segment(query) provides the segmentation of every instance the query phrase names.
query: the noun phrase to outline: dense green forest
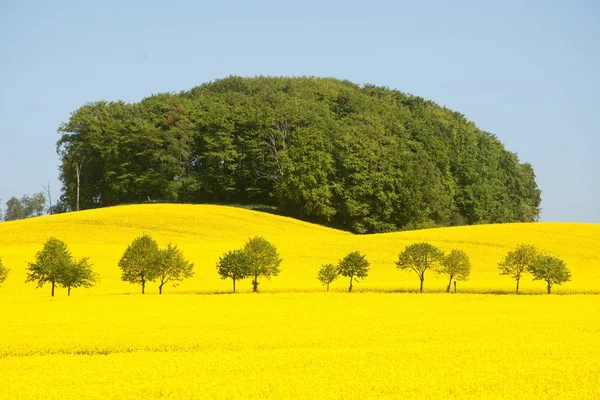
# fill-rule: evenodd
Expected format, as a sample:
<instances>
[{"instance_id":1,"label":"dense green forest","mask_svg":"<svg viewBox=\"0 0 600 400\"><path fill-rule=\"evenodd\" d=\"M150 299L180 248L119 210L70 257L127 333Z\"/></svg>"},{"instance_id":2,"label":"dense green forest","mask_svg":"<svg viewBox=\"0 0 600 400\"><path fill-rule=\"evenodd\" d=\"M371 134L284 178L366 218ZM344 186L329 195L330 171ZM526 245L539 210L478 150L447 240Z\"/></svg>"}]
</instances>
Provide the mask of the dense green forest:
<instances>
[{"instance_id":1,"label":"dense green forest","mask_svg":"<svg viewBox=\"0 0 600 400\"><path fill-rule=\"evenodd\" d=\"M519 162L517 155L509 152L495 136L479 129L461 114L415 96L373 85L361 85L329 78L278 78L268 77L246 78L232 76L196 87L186 92L153 95L137 103L99 101L82 105L59 129L61 137L56 146L61 158L60 177L63 183L63 193L59 207L75 210L149 201L254 205L270 207L282 214L363 233L452 225L536 220L539 216L540 194L531 164Z\"/></svg>"}]
</instances>

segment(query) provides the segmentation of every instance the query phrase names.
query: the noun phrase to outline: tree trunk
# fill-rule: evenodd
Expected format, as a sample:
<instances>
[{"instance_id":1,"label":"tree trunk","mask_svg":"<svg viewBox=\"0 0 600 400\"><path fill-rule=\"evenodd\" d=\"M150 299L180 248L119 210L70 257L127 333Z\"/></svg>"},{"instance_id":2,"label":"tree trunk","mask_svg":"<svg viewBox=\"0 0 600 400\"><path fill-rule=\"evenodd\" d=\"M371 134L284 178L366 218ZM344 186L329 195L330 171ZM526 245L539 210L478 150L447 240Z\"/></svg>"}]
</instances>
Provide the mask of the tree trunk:
<instances>
[{"instance_id":1,"label":"tree trunk","mask_svg":"<svg viewBox=\"0 0 600 400\"><path fill-rule=\"evenodd\" d=\"M76 166L76 210L79 211L80 209L80 180L81 168L81 164L78 163Z\"/></svg>"},{"instance_id":2,"label":"tree trunk","mask_svg":"<svg viewBox=\"0 0 600 400\"><path fill-rule=\"evenodd\" d=\"M451 292L450 291L452 281L453 277L451 274L450 277L449 282L447 288L447 293Z\"/></svg>"},{"instance_id":3,"label":"tree trunk","mask_svg":"<svg viewBox=\"0 0 600 400\"><path fill-rule=\"evenodd\" d=\"M549 282L547 282L547 294L551 294L551 283Z\"/></svg>"},{"instance_id":4,"label":"tree trunk","mask_svg":"<svg viewBox=\"0 0 600 400\"><path fill-rule=\"evenodd\" d=\"M258 286L258 274L255 274L252 282L253 286L253 292L257 292Z\"/></svg>"},{"instance_id":5,"label":"tree trunk","mask_svg":"<svg viewBox=\"0 0 600 400\"><path fill-rule=\"evenodd\" d=\"M235 278L231 279L233 280L233 293L237 292L236 291L236 280Z\"/></svg>"},{"instance_id":6,"label":"tree trunk","mask_svg":"<svg viewBox=\"0 0 600 400\"><path fill-rule=\"evenodd\" d=\"M350 278L349 292L353 291L352 290L352 287L353 275L351 275Z\"/></svg>"},{"instance_id":7,"label":"tree trunk","mask_svg":"<svg viewBox=\"0 0 600 400\"><path fill-rule=\"evenodd\" d=\"M326 291L329 292L329 283L327 283L326 287Z\"/></svg>"},{"instance_id":8,"label":"tree trunk","mask_svg":"<svg viewBox=\"0 0 600 400\"><path fill-rule=\"evenodd\" d=\"M161 283L159 286L159 294L162 294L162 290L164 283Z\"/></svg>"},{"instance_id":9,"label":"tree trunk","mask_svg":"<svg viewBox=\"0 0 600 400\"><path fill-rule=\"evenodd\" d=\"M55 283L53 280L51 283L52 287L51 288L51 296L54 297L55 291Z\"/></svg>"},{"instance_id":10,"label":"tree trunk","mask_svg":"<svg viewBox=\"0 0 600 400\"><path fill-rule=\"evenodd\" d=\"M454 293L457 293L457 284L455 279L454 284Z\"/></svg>"},{"instance_id":11,"label":"tree trunk","mask_svg":"<svg viewBox=\"0 0 600 400\"><path fill-rule=\"evenodd\" d=\"M70 296L71 286L68 286L68 296Z\"/></svg>"},{"instance_id":12,"label":"tree trunk","mask_svg":"<svg viewBox=\"0 0 600 400\"><path fill-rule=\"evenodd\" d=\"M517 277L516 282L516 293L518 296L519 292L519 289L520 277Z\"/></svg>"},{"instance_id":13,"label":"tree trunk","mask_svg":"<svg viewBox=\"0 0 600 400\"><path fill-rule=\"evenodd\" d=\"M142 294L145 294L145 281L143 278L141 283L142 285Z\"/></svg>"},{"instance_id":14,"label":"tree trunk","mask_svg":"<svg viewBox=\"0 0 600 400\"><path fill-rule=\"evenodd\" d=\"M423 293L424 277L423 275L420 279L420 293Z\"/></svg>"}]
</instances>

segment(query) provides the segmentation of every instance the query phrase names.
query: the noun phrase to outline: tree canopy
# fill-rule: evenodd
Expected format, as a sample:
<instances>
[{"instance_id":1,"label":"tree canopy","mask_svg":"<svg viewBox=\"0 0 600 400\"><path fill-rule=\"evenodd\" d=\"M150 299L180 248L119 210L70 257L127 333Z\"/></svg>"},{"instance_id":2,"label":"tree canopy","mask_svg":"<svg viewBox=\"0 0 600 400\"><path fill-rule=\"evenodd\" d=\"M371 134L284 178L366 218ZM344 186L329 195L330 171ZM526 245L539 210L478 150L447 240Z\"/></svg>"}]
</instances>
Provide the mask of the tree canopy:
<instances>
[{"instance_id":1,"label":"tree canopy","mask_svg":"<svg viewBox=\"0 0 600 400\"><path fill-rule=\"evenodd\" d=\"M61 160L60 175L63 185L61 208L82 209L148 201L261 205L277 208L279 213L361 233L464 224L533 221L539 217L540 194L532 167L507 150L494 135L481 130L461 114L419 97L382 87L356 84L329 78L299 77L268 77L246 78L232 76L177 93L152 95L135 104L118 101L97 101L80 106L59 129L60 137L57 147Z\"/></svg>"},{"instance_id":2,"label":"tree canopy","mask_svg":"<svg viewBox=\"0 0 600 400\"><path fill-rule=\"evenodd\" d=\"M246 262L248 276L252 277L253 292L257 292L259 284L258 277L264 277L268 279L279 274L282 260L279 255L275 246L263 237L252 237L245 245L243 249L244 256L242 260Z\"/></svg>"},{"instance_id":3,"label":"tree canopy","mask_svg":"<svg viewBox=\"0 0 600 400\"><path fill-rule=\"evenodd\" d=\"M145 294L145 286L148 281L152 281L159 277L160 271L161 254L159 250L158 245L155 240L148 235L144 235L135 238L125 251L118 264L122 272L122 280L134 284L141 284L141 288L142 294Z\"/></svg>"},{"instance_id":4,"label":"tree canopy","mask_svg":"<svg viewBox=\"0 0 600 400\"><path fill-rule=\"evenodd\" d=\"M6 280L8 273L10 270L3 265L2 260L0 257L0 284L1 284Z\"/></svg>"},{"instance_id":5,"label":"tree canopy","mask_svg":"<svg viewBox=\"0 0 600 400\"><path fill-rule=\"evenodd\" d=\"M571 273L564 261L556 257L545 254L541 254L534 258L533 262L528 267L529 272L534 276L534 280L544 280L547 285L547 293L550 294L553 285L556 284L560 285L571 280Z\"/></svg>"},{"instance_id":6,"label":"tree canopy","mask_svg":"<svg viewBox=\"0 0 600 400\"><path fill-rule=\"evenodd\" d=\"M409 269L413 271L418 275L420 282L420 293L423 292L425 273L428 269L432 269L438 266L444 258L444 253L439 249L429 243L422 242L420 243L416 243L406 246L404 250L399 254L398 259L395 263L398 269L405 270Z\"/></svg>"},{"instance_id":7,"label":"tree canopy","mask_svg":"<svg viewBox=\"0 0 600 400\"><path fill-rule=\"evenodd\" d=\"M503 261L497 264L501 274L511 276L516 282L516 294L519 294L519 288L521 275L528 270L538 255L536 247L532 245L518 245L514 251L508 252Z\"/></svg>"},{"instance_id":8,"label":"tree canopy","mask_svg":"<svg viewBox=\"0 0 600 400\"><path fill-rule=\"evenodd\" d=\"M355 251L347 254L344 258L340 260L337 267L337 271L339 275L349 278L349 292L351 292L353 287L353 281L359 282L359 279L366 278L368 275L370 263L369 263L365 255L361 255L359 251Z\"/></svg>"}]
</instances>

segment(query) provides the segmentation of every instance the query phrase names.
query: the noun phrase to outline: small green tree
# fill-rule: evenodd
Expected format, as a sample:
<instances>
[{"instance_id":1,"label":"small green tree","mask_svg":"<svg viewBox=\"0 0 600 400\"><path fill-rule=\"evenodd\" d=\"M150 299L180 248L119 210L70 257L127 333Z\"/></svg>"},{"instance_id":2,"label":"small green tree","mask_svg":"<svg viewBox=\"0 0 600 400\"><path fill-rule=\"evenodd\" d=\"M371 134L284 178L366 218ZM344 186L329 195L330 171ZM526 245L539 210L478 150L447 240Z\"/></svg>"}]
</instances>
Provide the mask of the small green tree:
<instances>
[{"instance_id":1,"label":"small green tree","mask_svg":"<svg viewBox=\"0 0 600 400\"><path fill-rule=\"evenodd\" d=\"M442 267L440 272L449 275L449 282L447 288L447 292L450 292L451 285L453 279L461 281L467 280L471 271L471 264L468 255L463 251L454 249L442 259L441 263Z\"/></svg>"},{"instance_id":2,"label":"small green tree","mask_svg":"<svg viewBox=\"0 0 600 400\"><path fill-rule=\"evenodd\" d=\"M247 242L243 250L246 258L249 272L249 276L253 277L252 283L253 287L253 292L257 292L259 283L257 278L262 277L269 279L273 276L277 276L280 271L279 267L282 261L274 245L262 237L254 237Z\"/></svg>"},{"instance_id":3,"label":"small green tree","mask_svg":"<svg viewBox=\"0 0 600 400\"><path fill-rule=\"evenodd\" d=\"M370 263L366 259L365 255L361 255L357 250L346 255L344 258L339 261L337 269L338 274L349 278L350 281L349 286L349 292L352 292L353 281L359 282L359 278L366 278L368 275L369 267Z\"/></svg>"},{"instance_id":4,"label":"small green tree","mask_svg":"<svg viewBox=\"0 0 600 400\"><path fill-rule=\"evenodd\" d=\"M534 276L534 280L544 280L547 284L547 293L550 294L553 285L556 284L560 285L565 282L570 281L571 277L570 271L564 261L550 255L543 254L537 256L529 266L528 269L530 273Z\"/></svg>"},{"instance_id":5,"label":"small green tree","mask_svg":"<svg viewBox=\"0 0 600 400\"><path fill-rule=\"evenodd\" d=\"M79 260L72 260L66 267L62 274L59 282L61 286L67 289L68 296L70 296L71 288L86 287L92 287L97 280L97 274L91 269L92 265L87 257L85 257Z\"/></svg>"},{"instance_id":6,"label":"small green tree","mask_svg":"<svg viewBox=\"0 0 600 400\"><path fill-rule=\"evenodd\" d=\"M167 248L160 250L160 258L158 266L159 294L162 294L163 286L168 282L173 282L173 286L176 286L179 281L192 277L194 274L193 268L194 264L185 259L181 251L177 246L172 246L170 242L167 247Z\"/></svg>"},{"instance_id":7,"label":"small green tree","mask_svg":"<svg viewBox=\"0 0 600 400\"><path fill-rule=\"evenodd\" d=\"M420 293L422 293L424 284L425 273L429 268L435 271L435 267L444 260L444 253L436 247L426 242L422 242L420 243L415 243L408 246L399 254L398 261L395 263L398 269L405 270L409 269L414 271L418 275L420 282Z\"/></svg>"},{"instance_id":8,"label":"small green tree","mask_svg":"<svg viewBox=\"0 0 600 400\"><path fill-rule=\"evenodd\" d=\"M508 253L503 261L498 264L498 266L502 275L508 275L516 280L516 294L519 294L519 287L521 275L529 268L534 261L537 255L537 249L532 245L519 245L515 250Z\"/></svg>"},{"instance_id":9,"label":"small green tree","mask_svg":"<svg viewBox=\"0 0 600 400\"><path fill-rule=\"evenodd\" d=\"M2 260L0 257L0 284L1 284L6 280L8 273L10 270L3 265Z\"/></svg>"},{"instance_id":10,"label":"small green tree","mask_svg":"<svg viewBox=\"0 0 600 400\"><path fill-rule=\"evenodd\" d=\"M128 246L118 264L122 271L122 280L134 284L141 284L142 290L142 294L145 294L145 288L146 282L155 280L159 275L160 252L157 243L148 235L144 235L134 239L132 243Z\"/></svg>"},{"instance_id":11,"label":"small green tree","mask_svg":"<svg viewBox=\"0 0 600 400\"><path fill-rule=\"evenodd\" d=\"M220 258L216 267L221 279L231 278L233 282L233 293L236 293L236 280L244 279L250 275L249 264L246 257L246 253L242 250L234 250L226 253Z\"/></svg>"},{"instance_id":12,"label":"small green tree","mask_svg":"<svg viewBox=\"0 0 600 400\"><path fill-rule=\"evenodd\" d=\"M53 237L47 240L44 245L42 250L37 253L34 262L29 263L26 282L37 281L37 287L41 287L46 283L51 283L51 295L54 296L56 285L61 283L65 273L72 262L72 257L65 243Z\"/></svg>"},{"instance_id":13,"label":"small green tree","mask_svg":"<svg viewBox=\"0 0 600 400\"><path fill-rule=\"evenodd\" d=\"M329 292L329 286L338 276L338 272L333 264L324 264L321 268L318 273L317 279L324 285L326 285L326 291Z\"/></svg>"}]
</instances>

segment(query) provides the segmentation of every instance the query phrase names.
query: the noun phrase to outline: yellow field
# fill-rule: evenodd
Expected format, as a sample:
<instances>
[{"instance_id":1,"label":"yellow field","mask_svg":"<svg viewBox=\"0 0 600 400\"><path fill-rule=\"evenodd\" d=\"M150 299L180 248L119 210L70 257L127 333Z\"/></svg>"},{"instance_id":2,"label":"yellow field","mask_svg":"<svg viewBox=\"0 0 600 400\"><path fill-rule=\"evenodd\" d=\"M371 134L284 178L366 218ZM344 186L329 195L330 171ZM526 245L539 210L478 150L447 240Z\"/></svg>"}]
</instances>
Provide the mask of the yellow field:
<instances>
[{"instance_id":1,"label":"yellow field","mask_svg":"<svg viewBox=\"0 0 600 400\"><path fill-rule=\"evenodd\" d=\"M497 265L507 252L520 243L530 243L565 260L573 275L572 282L552 288L555 293L575 292L600 293L600 224L540 223L472 226L372 235L355 235L291 219L237 208L205 205L136 205L50 216L0 224L0 256L11 273L0 290L0 299L5 296L47 297L51 289L36 289L33 283L24 284L27 262L32 261L48 237L54 236L66 242L76 257L89 256L101 280L94 289L74 289L73 296L102 294L137 293L141 288L121 282L118 262L128 244L137 236L147 232L163 246L170 242L178 245L195 265L196 275L176 288L165 286L165 293L231 291L231 281L221 281L214 267L220 256L226 251L243 246L250 236L261 235L276 245L283 259L280 275L270 281L262 279L260 289L267 292L290 291L317 291L323 289L315 277L322 263L335 263L349 251L361 250L372 264L369 277L354 286L354 290L418 290L418 280L415 273L397 270L394 263L403 247L416 241L427 241L445 250L456 248L467 252L473 265L470 281L458 283L459 291L508 292L514 291L514 281L509 277L499 275ZM425 282L425 291L442 291L447 283L446 277L427 272ZM545 283L533 280L526 273L521 282L521 292L544 293ZM345 291L349 282L339 279L332 284L332 290ZM238 291L251 291L250 279L238 283ZM158 293L157 284L149 283L146 293ZM56 296L66 295L64 290L59 289Z\"/></svg>"},{"instance_id":2,"label":"yellow field","mask_svg":"<svg viewBox=\"0 0 600 400\"><path fill-rule=\"evenodd\" d=\"M289 219L231 207L174 205L145 205L110 208L0 224L0 257L11 272L0 290L0 399L147 399L160 398L207 399L270 398L366 399L371 398L436 399L600 399L600 296L593 294L517 296L513 295L423 293L381 293L418 289L418 280L413 273L397 271L393 263L404 246L417 241L428 241L447 251L455 247L469 253L473 266L470 281L459 283L459 291L513 293L514 281L498 274L497 263L518 243L530 243L567 261L574 281L552 289L557 293L600 293L600 225L540 223L466 227L359 236ZM139 287L121 282L117 262L132 238L148 232L164 247L171 240L196 264L196 276L158 297L156 284L151 283L142 297ZM49 286L38 290L33 283L25 284L25 268L50 235L65 241L76 257L89 256L102 281L92 289L75 289L70 298L62 288L51 299ZM262 235L276 245L282 257L281 274L270 281L261 281L261 294L216 294L231 291L231 282L220 280L214 267L221 253L241 246L252 235ZM326 293L315 277L321 264L334 262L353 249L366 253L372 268L368 278L354 285L355 293L344 293L348 283L340 278L331 286L335 293ZM447 279L429 272L424 285L427 292L443 292ZM544 293L545 284L525 275L521 284L523 293ZM250 292L250 280L238 283L238 290Z\"/></svg>"}]
</instances>

